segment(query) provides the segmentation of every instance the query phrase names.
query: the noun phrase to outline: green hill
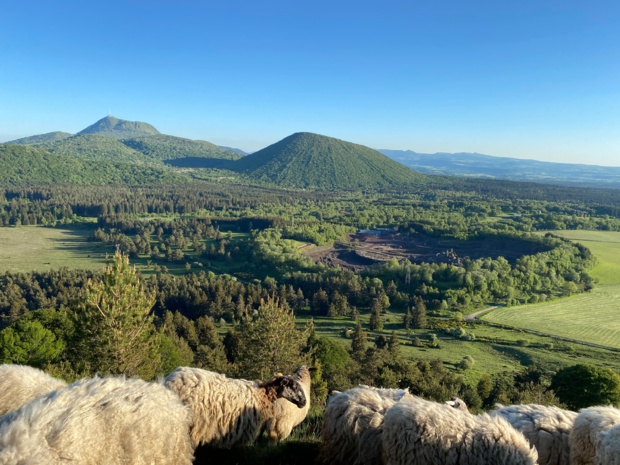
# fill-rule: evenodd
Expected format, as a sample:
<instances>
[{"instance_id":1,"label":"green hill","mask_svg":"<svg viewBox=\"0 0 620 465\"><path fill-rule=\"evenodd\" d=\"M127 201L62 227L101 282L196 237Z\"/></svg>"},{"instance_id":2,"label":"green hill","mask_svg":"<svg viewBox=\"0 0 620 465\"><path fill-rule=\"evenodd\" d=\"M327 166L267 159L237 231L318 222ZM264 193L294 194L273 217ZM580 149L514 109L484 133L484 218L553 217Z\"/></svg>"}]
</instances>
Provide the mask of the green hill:
<instances>
[{"instance_id":1,"label":"green hill","mask_svg":"<svg viewBox=\"0 0 620 465\"><path fill-rule=\"evenodd\" d=\"M120 141L126 146L147 156L164 162L171 165L189 167L203 167L206 159L231 160L236 160L243 156L230 150L225 149L206 141L193 140L167 135L160 134L150 136L127 139Z\"/></svg>"},{"instance_id":2,"label":"green hill","mask_svg":"<svg viewBox=\"0 0 620 465\"><path fill-rule=\"evenodd\" d=\"M119 119L112 116L107 116L88 127L78 133L79 135L90 134L95 134L104 135L116 139L127 139L137 137L147 136L160 134L158 130L148 123L140 122L135 122Z\"/></svg>"},{"instance_id":3,"label":"green hill","mask_svg":"<svg viewBox=\"0 0 620 465\"><path fill-rule=\"evenodd\" d=\"M56 154L71 158L95 160L96 161L112 161L125 163L144 164L158 164L156 160L146 157L141 153L127 146L121 142L105 135L91 134L85 135L78 135L58 141L36 145L40 148Z\"/></svg>"},{"instance_id":4,"label":"green hill","mask_svg":"<svg viewBox=\"0 0 620 465\"><path fill-rule=\"evenodd\" d=\"M65 139L72 136L74 134L58 131L22 138L7 142L9 144L29 145L33 145Z\"/></svg>"},{"instance_id":5,"label":"green hill","mask_svg":"<svg viewBox=\"0 0 620 465\"><path fill-rule=\"evenodd\" d=\"M235 169L262 181L271 182L285 187L335 189L379 188L418 183L424 180L424 175L410 169L367 147L333 138L310 133L296 133L276 143L235 162Z\"/></svg>"},{"instance_id":6,"label":"green hill","mask_svg":"<svg viewBox=\"0 0 620 465\"><path fill-rule=\"evenodd\" d=\"M0 184L21 185L61 183L102 185L103 184L131 184L164 183L177 182L181 178L164 168L148 167L133 164L103 161L99 161L95 163L91 160L74 158L48 152L37 147L9 144L0 144Z\"/></svg>"}]
</instances>

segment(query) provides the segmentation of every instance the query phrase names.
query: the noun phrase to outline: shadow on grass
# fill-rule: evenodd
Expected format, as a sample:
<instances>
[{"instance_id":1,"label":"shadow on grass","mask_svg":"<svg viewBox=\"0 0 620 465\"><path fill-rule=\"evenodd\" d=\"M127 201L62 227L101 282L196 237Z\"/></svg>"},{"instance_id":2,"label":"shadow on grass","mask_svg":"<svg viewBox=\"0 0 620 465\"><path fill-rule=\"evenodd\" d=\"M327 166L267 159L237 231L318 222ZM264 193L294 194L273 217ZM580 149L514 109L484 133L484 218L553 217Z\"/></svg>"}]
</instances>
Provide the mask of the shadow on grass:
<instances>
[{"instance_id":1,"label":"shadow on grass","mask_svg":"<svg viewBox=\"0 0 620 465\"><path fill-rule=\"evenodd\" d=\"M112 256L115 250L115 246L97 241L91 241L89 239L97 227L95 223L80 223L58 226L55 229L62 232L62 236L51 240L54 249L63 252L69 252L77 258L86 259L90 259L93 263L104 264L106 255Z\"/></svg>"},{"instance_id":2,"label":"shadow on grass","mask_svg":"<svg viewBox=\"0 0 620 465\"><path fill-rule=\"evenodd\" d=\"M196 450L194 464L199 465L203 465L216 463L219 465L261 465L265 464L274 465L313 465L319 452L319 442L288 441L276 446L270 446L263 441L252 447L240 447L229 449L219 449L205 446L201 446Z\"/></svg>"}]
</instances>

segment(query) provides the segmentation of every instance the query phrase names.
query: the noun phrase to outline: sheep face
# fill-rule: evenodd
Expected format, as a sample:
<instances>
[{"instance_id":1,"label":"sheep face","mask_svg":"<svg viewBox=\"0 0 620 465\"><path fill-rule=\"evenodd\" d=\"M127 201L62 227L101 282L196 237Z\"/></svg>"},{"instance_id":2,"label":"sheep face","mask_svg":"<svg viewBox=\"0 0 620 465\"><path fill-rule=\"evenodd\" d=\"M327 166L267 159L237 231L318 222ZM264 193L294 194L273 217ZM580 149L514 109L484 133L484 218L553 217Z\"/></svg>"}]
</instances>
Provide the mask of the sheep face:
<instances>
[{"instance_id":1,"label":"sheep face","mask_svg":"<svg viewBox=\"0 0 620 465\"><path fill-rule=\"evenodd\" d=\"M463 400L458 397L452 397L451 400L444 402L448 405L456 409L461 411L468 412L468 408L466 404Z\"/></svg>"},{"instance_id":2,"label":"sheep face","mask_svg":"<svg viewBox=\"0 0 620 465\"><path fill-rule=\"evenodd\" d=\"M280 376L275 379L273 383L276 389L277 397L280 398L284 398L294 404L298 407L301 408L305 406L307 401L303 388L299 382L293 376Z\"/></svg>"}]
</instances>

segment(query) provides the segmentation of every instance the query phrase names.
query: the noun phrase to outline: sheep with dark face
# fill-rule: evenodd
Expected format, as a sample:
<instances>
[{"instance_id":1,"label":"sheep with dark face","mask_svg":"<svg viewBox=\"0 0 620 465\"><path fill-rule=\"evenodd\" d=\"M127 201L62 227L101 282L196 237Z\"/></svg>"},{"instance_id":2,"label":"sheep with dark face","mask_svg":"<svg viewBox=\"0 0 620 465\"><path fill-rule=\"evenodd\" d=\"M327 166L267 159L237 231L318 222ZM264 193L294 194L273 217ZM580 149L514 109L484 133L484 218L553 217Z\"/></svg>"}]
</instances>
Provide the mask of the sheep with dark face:
<instances>
[{"instance_id":1,"label":"sheep with dark face","mask_svg":"<svg viewBox=\"0 0 620 465\"><path fill-rule=\"evenodd\" d=\"M0 465L64 465L68 464L91 465L191 465L193 460L193 448L189 437L190 413L177 396L159 383L150 383L137 379L125 379L121 377L84 379L35 399L0 418Z\"/></svg>"},{"instance_id":2,"label":"sheep with dark face","mask_svg":"<svg viewBox=\"0 0 620 465\"><path fill-rule=\"evenodd\" d=\"M252 445L265 423L274 416L274 402L281 397L291 402L298 408L305 407L307 400L302 385L292 376L278 376L268 382L261 382L229 378L222 374L191 367L179 367L166 377L164 384L179 397L192 413L191 438L195 447L202 444L218 447L228 448L237 445Z\"/></svg>"},{"instance_id":3,"label":"sheep with dark face","mask_svg":"<svg viewBox=\"0 0 620 465\"><path fill-rule=\"evenodd\" d=\"M293 403L284 398L277 399L274 404L274 415L266 422L266 428L269 440L271 444L275 444L287 438L291 433L293 428L300 424L306 417L310 408L311 380L310 368L303 364L296 372L295 377L302 387L306 398L306 404L301 408Z\"/></svg>"}]
</instances>

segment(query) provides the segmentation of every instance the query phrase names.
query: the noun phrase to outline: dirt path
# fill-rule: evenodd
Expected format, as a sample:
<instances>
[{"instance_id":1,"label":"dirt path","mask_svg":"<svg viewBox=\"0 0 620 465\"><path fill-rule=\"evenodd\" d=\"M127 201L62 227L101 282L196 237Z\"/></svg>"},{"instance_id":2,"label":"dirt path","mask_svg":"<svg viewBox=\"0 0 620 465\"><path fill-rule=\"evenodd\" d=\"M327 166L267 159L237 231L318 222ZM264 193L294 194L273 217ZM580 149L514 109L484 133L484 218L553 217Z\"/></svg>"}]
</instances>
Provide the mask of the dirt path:
<instances>
[{"instance_id":1,"label":"dirt path","mask_svg":"<svg viewBox=\"0 0 620 465\"><path fill-rule=\"evenodd\" d=\"M480 315L486 313L490 311L498 308L500 306L491 306L468 315L464 316L464 320L467 321L473 321Z\"/></svg>"}]
</instances>

